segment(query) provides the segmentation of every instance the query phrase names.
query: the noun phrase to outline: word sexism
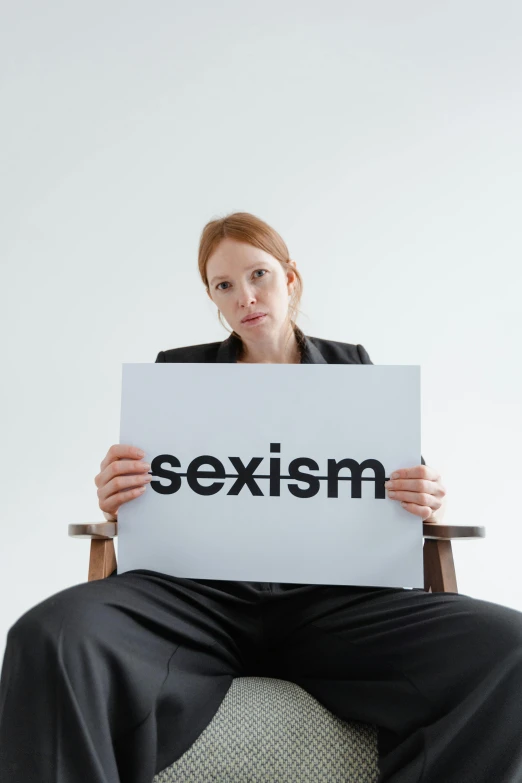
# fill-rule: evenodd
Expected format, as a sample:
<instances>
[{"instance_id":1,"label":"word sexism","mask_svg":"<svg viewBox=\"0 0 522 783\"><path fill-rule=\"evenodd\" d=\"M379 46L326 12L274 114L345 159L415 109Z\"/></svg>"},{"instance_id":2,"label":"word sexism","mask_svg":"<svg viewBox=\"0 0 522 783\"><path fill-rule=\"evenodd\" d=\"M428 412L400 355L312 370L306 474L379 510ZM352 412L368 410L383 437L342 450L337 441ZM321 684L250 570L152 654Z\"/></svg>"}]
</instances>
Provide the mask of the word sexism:
<instances>
[{"instance_id":1,"label":"word sexism","mask_svg":"<svg viewBox=\"0 0 522 783\"><path fill-rule=\"evenodd\" d=\"M179 492L184 476L190 489L200 495L208 496L218 493L224 485L225 481L215 481L208 485L202 485L199 480L213 478L217 479L236 478L227 495L238 495L245 486L255 496L263 496L264 494L257 482L262 479L269 479L269 496L280 496L282 480L291 479L306 483L309 487L303 488L291 483L287 485L289 493L299 498L309 498L318 494L321 481L326 481L327 497L338 498L338 481L351 481L351 498L361 498L362 481L374 481L375 499L385 499L385 469L380 461L370 458L360 463L354 459L346 458L339 460L327 459L327 475L312 475L301 470L302 467L317 471L321 469L315 460L305 457L300 457L292 460L288 467L288 475L281 475L281 461L279 457L270 457L269 473L265 475L255 474L264 457L253 457L246 466L239 457L228 457L236 473L227 474L223 463L217 458L210 455L202 455L194 458L188 466L186 473L180 473L164 467L165 462L173 468L180 468L181 464L175 456L168 454L155 456L151 461L151 473L154 477L169 480L168 486L152 479L150 487L159 494L167 495ZM270 453L280 453L280 443L270 443ZM340 477L338 472L347 467L352 475ZM363 477L362 473L366 469L372 469L374 476ZM211 466L211 470L202 468L203 465Z\"/></svg>"}]
</instances>

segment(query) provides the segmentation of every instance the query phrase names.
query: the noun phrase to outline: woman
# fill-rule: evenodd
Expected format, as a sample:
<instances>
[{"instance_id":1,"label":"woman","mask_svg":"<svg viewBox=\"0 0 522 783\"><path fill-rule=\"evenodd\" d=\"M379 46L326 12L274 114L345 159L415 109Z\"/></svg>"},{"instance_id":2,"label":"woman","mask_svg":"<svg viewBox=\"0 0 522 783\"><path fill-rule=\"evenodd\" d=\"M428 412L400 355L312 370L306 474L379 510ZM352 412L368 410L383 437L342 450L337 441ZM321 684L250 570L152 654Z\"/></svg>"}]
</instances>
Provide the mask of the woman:
<instances>
[{"instance_id":1,"label":"woman","mask_svg":"<svg viewBox=\"0 0 522 783\"><path fill-rule=\"evenodd\" d=\"M214 716L235 676L272 676L298 683L343 720L361 720L378 725L379 783L515 783L522 780L522 700L522 614L511 609L456 593L426 593L422 590L185 579L140 569L65 589L29 610L10 628L0 685L0 779L16 783L118 783L147 783L188 749ZM198 267L208 295L234 329L227 340L160 351L155 361L273 363L372 363L363 346L308 337L294 324L302 288L301 277L282 239L269 225L247 213L236 213L207 224L201 236ZM146 491L150 466L142 462L143 453L128 445L112 445L95 479L100 507L107 519L116 518L121 505ZM412 524L441 521L446 493L438 471L424 464L398 470L399 477L388 483L388 496L412 513Z\"/></svg>"}]
</instances>

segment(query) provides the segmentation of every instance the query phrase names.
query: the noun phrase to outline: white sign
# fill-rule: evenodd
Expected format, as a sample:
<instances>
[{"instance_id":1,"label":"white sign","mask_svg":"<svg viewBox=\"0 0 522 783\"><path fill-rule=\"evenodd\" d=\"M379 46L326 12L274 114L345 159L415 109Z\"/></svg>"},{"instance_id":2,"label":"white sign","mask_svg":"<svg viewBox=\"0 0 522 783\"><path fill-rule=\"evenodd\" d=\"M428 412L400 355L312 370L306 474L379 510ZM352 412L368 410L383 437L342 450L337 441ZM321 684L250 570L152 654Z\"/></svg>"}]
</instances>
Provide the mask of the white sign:
<instances>
[{"instance_id":1,"label":"white sign","mask_svg":"<svg viewBox=\"0 0 522 783\"><path fill-rule=\"evenodd\" d=\"M423 521L386 496L384 479L397 469L421 464L420 437L420 365L399 366L332 364L143 363L123 364L120 442L144 449L154 477L143 494L122 505L118 513L118 573L141 568L185 578L317 584L404 587L423 587Z\"/></svg>"}]
</instances>

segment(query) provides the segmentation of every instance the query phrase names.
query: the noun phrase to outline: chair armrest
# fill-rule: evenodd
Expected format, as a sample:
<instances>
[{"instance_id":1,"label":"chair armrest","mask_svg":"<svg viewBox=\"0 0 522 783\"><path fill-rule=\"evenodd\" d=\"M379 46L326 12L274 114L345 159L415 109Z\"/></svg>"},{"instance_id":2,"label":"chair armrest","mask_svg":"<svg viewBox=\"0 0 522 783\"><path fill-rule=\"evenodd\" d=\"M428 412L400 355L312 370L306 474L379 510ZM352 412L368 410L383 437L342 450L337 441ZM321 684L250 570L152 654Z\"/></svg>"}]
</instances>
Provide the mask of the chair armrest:
<instances>
[{"instance_id":1,"label":"chair armrest","mask_svg":"<svg viewBox=\"0 0 522 783\"><path fill-rule=\"evenodd\" d=\"M68 524L68 533L69 537L96 539L111 539L117 536L117 521L106 521L95 523L73 524Z\"/></svg>"},{"instance_id":2,"label":"chair armrest","mask_svg":"<svg viewBox=\"0 0 522 783\"><path fill-rule=\"evenodd\" d=\"M469 539L485 537L485 528L481 526L462 526L423 522L423 538L427 539L424 543L423 551L424 573L424 590L434 592L458 592L451 546L451 539ZM117 520L96 523L68 524L68 534L71 538L91 538L91 551L88 577L89 581L108 577L116 570L117 566L114 548L113 538L117 536Z\"/></svg>"},{"instance_id":3,"label":"chair armrest","mask_svg":"<svg viewBox=\"0 0 522 783\"><path fill-rule=\"evenodd\" d=\"M440 523L430 522L423 522L423 537L427 539L443 540L462 539L485 538L485 527L481 526L459 525L451 525Z\"/></svg>"},{"instance_id":4,"label":"chair armrest","mask_svg":"<svg viewBox=\"0 0 522 783\"><path fill-rule=\"evenodd\" d=\"M439 523L433 523L423 522L423 538L442 540L462 539L485 538L485 527L481 526L455 525L450 525ZM106 521L97 523L69 524L68 529L68 533L69 537L96 539L110 539L117 536L117 521Z\"/></svg>"}]
</instances>

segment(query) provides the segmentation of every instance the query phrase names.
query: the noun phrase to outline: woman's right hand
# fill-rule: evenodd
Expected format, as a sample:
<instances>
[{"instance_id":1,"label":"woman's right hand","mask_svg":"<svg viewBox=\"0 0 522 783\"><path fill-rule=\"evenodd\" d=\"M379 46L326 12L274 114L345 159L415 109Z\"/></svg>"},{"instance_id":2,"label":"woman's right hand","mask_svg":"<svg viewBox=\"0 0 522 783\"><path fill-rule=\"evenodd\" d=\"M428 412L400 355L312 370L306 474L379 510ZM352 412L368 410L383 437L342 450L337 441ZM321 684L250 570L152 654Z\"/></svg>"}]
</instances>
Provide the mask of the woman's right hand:
<instances>
[{"instance_id":1,"label":"woman's right hand","mask_svg":"<svg viewBox=\"0 0 522 783\"><path fill-rule=\"evenodd\" d=\"M133 446L122 444L115 444L110 447L100 466L100 471L96 476L94 480L98 490L99 506L108 521L117 519L118 510L121 505L142 494L147 484L152 478L148 473L151 465L140 460L146 454L141 450Z\"/></svg>"}]
</instances>

